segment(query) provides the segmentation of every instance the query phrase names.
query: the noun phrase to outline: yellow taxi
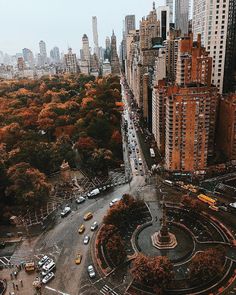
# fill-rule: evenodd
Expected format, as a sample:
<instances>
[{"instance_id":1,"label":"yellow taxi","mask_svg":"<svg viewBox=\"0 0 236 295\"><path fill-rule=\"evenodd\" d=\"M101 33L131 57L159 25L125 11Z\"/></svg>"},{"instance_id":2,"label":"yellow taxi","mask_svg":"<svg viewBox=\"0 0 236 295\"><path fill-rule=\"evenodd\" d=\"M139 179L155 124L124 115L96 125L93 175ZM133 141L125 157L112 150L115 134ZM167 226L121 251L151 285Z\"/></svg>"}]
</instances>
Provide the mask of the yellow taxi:
<instances>
[{"instance_id":1,"label":"yellow taxi","mask_svg":"<svg viewBox=\"0 0 236 295\"><path fill-rule=\"evenodd\" d=\"M93 214L90 212L86 213L84 216L84 220L86 221L91 219L92 217L93 219Z\"/></svg>"},{"instance_id":2,"label":"yellow taxi","mask_svg":"<svg viewBox=\"0 0 236 295\"><path fill-rule=\"evenodd\" d=\"M78 253L76 257L75 262L76 264L80 264L82 259L82 255Z\"/></svg>"},{"instance_id":3,"label":"yellow taxi","mask_svg":"<svg viewBox=\"0 0 236 295\"><path fill-rule=\"evenodd\" d=\"M78 230L79 234L81 234L85 231L85 227L83 223L79 228Z\"/></svg>"}]
</instances>

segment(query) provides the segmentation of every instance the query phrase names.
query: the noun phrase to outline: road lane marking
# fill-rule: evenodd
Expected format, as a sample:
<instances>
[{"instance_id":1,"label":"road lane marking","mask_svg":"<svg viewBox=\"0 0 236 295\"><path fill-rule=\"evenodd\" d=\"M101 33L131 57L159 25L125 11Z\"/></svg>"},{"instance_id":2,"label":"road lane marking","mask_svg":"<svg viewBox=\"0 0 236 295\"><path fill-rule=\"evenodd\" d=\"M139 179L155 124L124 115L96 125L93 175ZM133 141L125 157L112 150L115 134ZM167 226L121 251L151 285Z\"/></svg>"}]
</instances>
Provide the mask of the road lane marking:
<instances>
[{"instance_id":1,"label":"road lane marking","mask_svg":"<svg viewBox=\"0 0 236 295\"><path fill-rule=\"evenodd\" d=\"M57 292L57 294L67 295L71 295L67 293L65 293L60 291L47 286L45 288L55 292Z\"/></svg>"}]
</instances>

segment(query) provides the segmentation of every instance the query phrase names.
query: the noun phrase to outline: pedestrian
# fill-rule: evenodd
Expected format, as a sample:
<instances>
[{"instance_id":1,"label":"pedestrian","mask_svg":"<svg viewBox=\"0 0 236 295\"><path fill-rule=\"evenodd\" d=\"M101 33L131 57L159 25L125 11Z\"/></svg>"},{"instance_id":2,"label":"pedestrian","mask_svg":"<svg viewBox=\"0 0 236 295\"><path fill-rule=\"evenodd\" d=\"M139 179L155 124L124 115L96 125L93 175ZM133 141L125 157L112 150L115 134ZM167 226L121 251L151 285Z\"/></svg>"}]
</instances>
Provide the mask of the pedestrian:
<instances>
[{"instance_id":1,"label":"pedestrian","mask_svg":"<svg viewBox=\"0 0 236 295\"><path fill-rule=\"evenodd\" d=\"M12 284L14 291L15 289L15 285L13 281Z\"/></svg>"},{"instance_id":2,"label":"pedestrian","mask_svg":"<svg viewBox=\"0 0 236 295\"><path fill-rule=\"evenodd\" d=\"M16 286L16 290L19 290L18 285L17 283Z\"/></svg>"},{"instance_id":3,"label":"pedestrian","mask_svg":"<svg viewBox=\"0 0 236 295\"><path fill-rule=\"evenodd\" d=\"M21 278L20 283L22 288L23 286L23 282Z\"/></svg>"},{"instance_id":4,"label":"pedestrian","mask_svg":"<svg viewBox=\"0 0 236 295\"><path fill-rule=\"evenodd\" d=\"M10 273L11 281L13 279L13 275L14 274Z\"/></svg>"}]
</instances>

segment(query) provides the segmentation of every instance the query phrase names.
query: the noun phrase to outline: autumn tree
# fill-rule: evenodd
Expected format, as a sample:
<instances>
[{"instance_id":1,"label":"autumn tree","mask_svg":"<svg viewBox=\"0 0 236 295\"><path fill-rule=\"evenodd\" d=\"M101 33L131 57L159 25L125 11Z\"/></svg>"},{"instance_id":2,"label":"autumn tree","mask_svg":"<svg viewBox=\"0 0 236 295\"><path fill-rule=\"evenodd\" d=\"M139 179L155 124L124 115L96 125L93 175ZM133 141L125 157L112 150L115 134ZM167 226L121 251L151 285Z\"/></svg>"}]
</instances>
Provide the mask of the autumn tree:
<instances>
[{"instance_id":1,"label":"autumn tree","mask_svg":"<svg viewBox=\"0 0 236 295\"><path fill-rule=\"evenodd\" d=\"M109 259L112 263L113 265L117 266L125 261L126 257L125 245L124 241L123 241L119 231L118 228L113 225L108 224L104 224L99 233L98 240L103 246L105 252Z\"/></svg>"},{"instance_id":2,"label":"autumn tree","mask_svg":"<svg viewBox=\"0 0 236 295\"><path fill-rule=\"evenodd\" d=\"M50 191L50 186L47 182L45 176L38 170L32 167L28 163L22 162L9 168L7 172L7 176L9 180L9 184L6 189L6 195L8 196L17 202L17 204L22 205L28 206L32 208L41 207L48 198Z\"/></svg>"},{"instance_id":3,"label":"autumn tree","mask_svg":"<svg viewBox=\"0 0 236 295\"><path fill-rule=\"evenodd\" d=\"M181 203L185 206L187 207L194 212L200 212L204 210L205 208L204 204L197 199L193 197L187 196L189 195L184 195L183 197L182 195Z\"/></svg>"},{"instance_id":4,"label":"autumn tree","mask_svg":"<svg viewBox=\"0 0 236 295\"><path fill-rule=\"evenodd\" d=\"M168 286L169 282L173 279L174 276L172 263L169 261L168 257L162 256L148 257L142 254L138 254L134 260L132 264L131 273L134 279L138 282L148 286L153 287L156 289L162 289Z\"/></svg>"},{"instance_id":5,"label":"autumn tree","mask_svg":"<svg viewBox=\"0 0 236 295\"><path fill-rule=\"evenodd\" d=\"M189 265L190 273L190 277L192 280L205 281L209 280L221 274L223 270L223 266L225 258L225 249L221 247L217 247L215 248L210 248L203 252L199 252L194 256L190 262L190 267Z\"/></svg>"},{"instance_id":6,"label":"autumn tree","mask_svg":"<svg viewBox=\"0 0 236 295\"><path fill-rule=\"evenodd\" d=\"M103 222L106 224L112 224L118 228L122 230L124 230L130 222L137 221L142 215L144 207L145 206L143 201L134 199L133 197L127 194L125 194L120 201L115 204L112 206L104 217Z\"/></svg>"}]
</instances>

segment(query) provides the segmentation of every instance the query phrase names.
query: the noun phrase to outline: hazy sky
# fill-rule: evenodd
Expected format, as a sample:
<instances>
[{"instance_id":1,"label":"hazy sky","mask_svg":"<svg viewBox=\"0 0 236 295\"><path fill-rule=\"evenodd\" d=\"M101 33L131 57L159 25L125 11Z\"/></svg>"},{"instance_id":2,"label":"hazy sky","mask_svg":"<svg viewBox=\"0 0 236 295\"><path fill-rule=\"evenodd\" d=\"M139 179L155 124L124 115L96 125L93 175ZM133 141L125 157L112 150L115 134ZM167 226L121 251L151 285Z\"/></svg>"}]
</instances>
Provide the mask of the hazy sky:
<instances>
[{"instance_id":1,"label":"hazy sky","mask_svg":"<svg viewBox=\"0 0 236 295\"><path fill-rule=\"evenodd\" d=\"M38 46L39 41L43 39L46 43L48 56L50 49L54 46L58 46L60 50L66 52L69 45L77 54L81 46L81 40L84 33L88 35L91 47L93 48L92 31L92 16L97 16L98 23L99 45L104 47L105 37L111 35L113 28L118 39L119 43L122 35L123 20L126 14L136 14L136 28L141 17L147 15L152 8L153 0L71 0L0 0L0 50L13 54L17 52L21 52L24 47L31 49L35 53L39 51ZM154 1L159 5L163 5L165 0Z\"/></svg>"}]
</instances>

